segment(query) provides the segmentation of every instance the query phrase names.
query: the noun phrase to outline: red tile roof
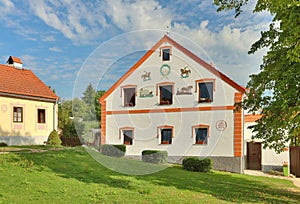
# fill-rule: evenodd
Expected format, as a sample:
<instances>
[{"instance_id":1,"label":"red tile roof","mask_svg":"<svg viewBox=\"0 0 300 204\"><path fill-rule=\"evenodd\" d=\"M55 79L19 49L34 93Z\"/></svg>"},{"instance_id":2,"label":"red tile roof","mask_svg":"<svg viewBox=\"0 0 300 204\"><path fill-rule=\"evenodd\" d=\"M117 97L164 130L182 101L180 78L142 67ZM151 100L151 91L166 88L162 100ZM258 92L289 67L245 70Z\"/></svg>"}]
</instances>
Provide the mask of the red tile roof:
<instances>
[{"instance_id":1,"label":"red tile roof","mask_svg":"<svg viewBox=\"0 0 300 204\"><path fill-rule=\"evenodd\" d=\"M2 93L13 94L36 97L48 99L58 99L58 96L44 83L30 70L24 69L18 69L12 66L4 65L0 65L0 94Z\"/></svg>"}]
</instances>

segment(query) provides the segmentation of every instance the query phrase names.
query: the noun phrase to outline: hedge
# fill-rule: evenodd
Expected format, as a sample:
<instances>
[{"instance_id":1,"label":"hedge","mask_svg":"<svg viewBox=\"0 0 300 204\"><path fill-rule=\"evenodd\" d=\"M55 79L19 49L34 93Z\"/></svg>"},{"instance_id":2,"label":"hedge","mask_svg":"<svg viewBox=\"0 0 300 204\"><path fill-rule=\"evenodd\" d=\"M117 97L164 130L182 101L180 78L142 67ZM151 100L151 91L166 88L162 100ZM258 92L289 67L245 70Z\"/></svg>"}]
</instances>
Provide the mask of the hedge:
<instances>
[{"instance_id":1,"label":"hedge","mask_svg":"<svg viewBox=\"0 0 300 204\"><path fill-rule=\"evenodd\" d=\"M126 146L124 145L114 145L104 144L99 147L99 152L104 155L115 157L123 157L125 154L126 150Z\"/></svg>"},{"instance_id":2,"label":"hedge","mask_svg":"<svg viewBox=\"0 0 300 204\"><path fill-rule=\"evenodd\" d=\"M190 171L206 172L210 172L212 168L212 160L208 158L202 159L201 159L198 157L186 157L188 158L184 158L182 164L184 169Z\"/></svg>"},{"instance_id":3,"label":"hedge","mask_svg":"<svg viewBox=\"0 0 300 204\"><path fill-rule=\"evenodd\" d=\"M167 161L168 153L166 151L152 150L144 150L142 153L142 159L144 162L148 162L158 164L166 163Z\"/></svg>"}]
</instances>

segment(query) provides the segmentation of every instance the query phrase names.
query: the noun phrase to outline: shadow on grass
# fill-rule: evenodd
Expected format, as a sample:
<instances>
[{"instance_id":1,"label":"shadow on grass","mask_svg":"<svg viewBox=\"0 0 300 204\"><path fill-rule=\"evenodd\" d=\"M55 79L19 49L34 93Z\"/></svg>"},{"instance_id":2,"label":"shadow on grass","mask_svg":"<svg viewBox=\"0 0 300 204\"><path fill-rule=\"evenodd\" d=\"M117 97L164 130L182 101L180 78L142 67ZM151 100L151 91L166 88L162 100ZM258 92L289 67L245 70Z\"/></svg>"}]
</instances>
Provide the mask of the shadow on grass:
<instances>
[{"instance_id":1,"label":"shadow on grass","mask_svg":"<svg viewBox=\"0 0 300 204\"><path fill-rule=\"evenodd\" d=\"M171 167L156 173L142 176L124 175L110 170L104 167L91 158L83 148L72 148L67 150L57 151L50 151L32 154L30 153L19 153L21 158L33 161L35 165L45 167L43 171L48 168L49 170L62 177L76 179L82 182L91 183L101 183L109 187L120 188L131 190L135 190L140 186L132 185L132 180L138 180L142 182L156 187L163 186L167 187L171 186L181 190L187 190L200 193L208 194L218 199L231 202L249 202L284 203L289 202L294 203L298 203L300 198L300 191L296 192L292 192L287 189L291 187L283 188L278 187L277 182L283 182L282 186L289 185L287 181L281 181L273 179L219 172L211 173L205 173L189 172L184 170L179 167ZM135 168L130 163L127 168ZM127 163L131 161L125 160Z\"/></svg>"}]
</instances>

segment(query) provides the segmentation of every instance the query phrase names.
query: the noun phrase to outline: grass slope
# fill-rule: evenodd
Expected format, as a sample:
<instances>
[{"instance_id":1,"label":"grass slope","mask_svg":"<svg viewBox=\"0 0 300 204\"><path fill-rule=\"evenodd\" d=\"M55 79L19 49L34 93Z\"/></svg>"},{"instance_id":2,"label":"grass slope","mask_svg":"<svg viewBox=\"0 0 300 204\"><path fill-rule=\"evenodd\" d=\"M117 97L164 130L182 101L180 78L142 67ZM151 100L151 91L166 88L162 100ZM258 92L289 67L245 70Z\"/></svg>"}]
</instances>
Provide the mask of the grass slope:
<instances>
[{"instance_id":1,"label":"grass slope","mask_svg":"<svg viewBox=\"0 0 300 204\"><path fill-rule=\"evenodd\" d=\"M112 171L104 167L97 162L82 148L68 148L60 150L51 150L33 153L28 151L14 152L7 154L0 154L0 203L234 203L300 203L300 189L293 186L291 181L269 178L235 174L222 172L204 173L189 172L182 169L178 166L170 167L157 173L141 176L135 175L129 176ZM131 160L121 159L123 161L131 163ZM135 165L128 165L128 168L135 168Z\"/></svg>"}]
</instances>

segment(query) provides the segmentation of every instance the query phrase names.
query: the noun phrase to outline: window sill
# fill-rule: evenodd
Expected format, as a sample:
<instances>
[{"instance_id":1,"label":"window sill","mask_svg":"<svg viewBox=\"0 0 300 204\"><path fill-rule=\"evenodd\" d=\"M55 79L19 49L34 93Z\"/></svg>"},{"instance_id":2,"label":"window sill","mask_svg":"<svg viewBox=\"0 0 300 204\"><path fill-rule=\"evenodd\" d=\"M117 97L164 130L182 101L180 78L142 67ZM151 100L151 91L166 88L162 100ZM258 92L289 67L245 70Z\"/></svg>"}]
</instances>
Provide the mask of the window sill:
<instances>
[{"instance_id":1,"label":"window sill","mask_svg":"<svg viewBox=\"0 0 300 204\"><path fill-rule=\"evenodd\" d=\"M207 99L209 100L201 100L197 102L199 103L212 103L214 101Z\"/></svg>"}]
</instances>

